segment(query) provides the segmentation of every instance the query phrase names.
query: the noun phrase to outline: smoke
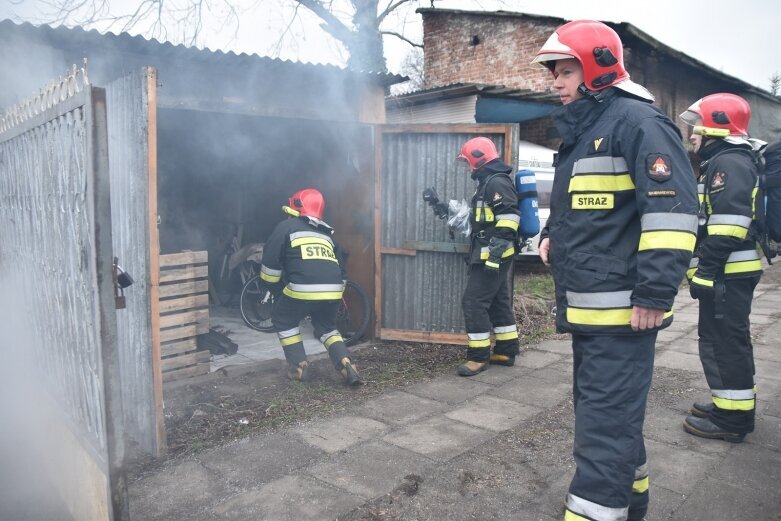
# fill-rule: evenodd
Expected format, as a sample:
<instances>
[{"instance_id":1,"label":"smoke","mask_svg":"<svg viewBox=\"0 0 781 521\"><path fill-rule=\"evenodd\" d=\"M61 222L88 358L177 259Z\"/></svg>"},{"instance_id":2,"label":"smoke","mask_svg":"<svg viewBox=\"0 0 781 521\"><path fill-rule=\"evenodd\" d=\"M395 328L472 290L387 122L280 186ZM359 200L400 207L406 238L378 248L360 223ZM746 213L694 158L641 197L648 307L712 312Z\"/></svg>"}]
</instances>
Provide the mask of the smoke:
<instances>
[{"instance_id":1,"label":"smoke","mask_svg":"<svg viewBox=\"0 0 781 521\"><path fill-rule=\"evenodd\" d=\"M36 326L34 313L28 313L23 292L8 271L6 264L0 272L0 316L2 320L0 335L3 356L0 365L0 421L3 425L0 434L0 519L19 521L49 520L53 521L70 519L54 487L56 480L78 480L77 475L53 476L51 465L54 460L49 458L62 449L56 439L51 438L52 419L40 405L40 397L45 387L45 383L36 367L35 348L32 332Z\"/></svg>"}]
</instances>

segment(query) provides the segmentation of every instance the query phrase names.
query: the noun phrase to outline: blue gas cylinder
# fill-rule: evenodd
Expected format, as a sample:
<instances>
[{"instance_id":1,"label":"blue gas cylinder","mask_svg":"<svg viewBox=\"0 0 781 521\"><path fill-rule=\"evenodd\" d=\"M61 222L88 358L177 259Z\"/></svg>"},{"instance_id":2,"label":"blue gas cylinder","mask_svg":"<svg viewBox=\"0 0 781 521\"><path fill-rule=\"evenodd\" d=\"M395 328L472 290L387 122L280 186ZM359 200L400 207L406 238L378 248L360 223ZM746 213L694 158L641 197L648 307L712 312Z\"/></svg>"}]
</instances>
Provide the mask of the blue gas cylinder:
<instances>
[{"instance_id":1,"label":"blue gas cylinder","mask_svg":"<svg viewBox=\"0 0 781 521\"><path fill-rule=\"evenodd\" d=\"M536 181L535 173L531 170L526 169L518 171L515 175L515 185L518 196L518 206L521 216L521 220L518 232L520 237L524 240L536 236L540 231L540 224L538 210L538 203Z\"/></svg>"}]
</instances>

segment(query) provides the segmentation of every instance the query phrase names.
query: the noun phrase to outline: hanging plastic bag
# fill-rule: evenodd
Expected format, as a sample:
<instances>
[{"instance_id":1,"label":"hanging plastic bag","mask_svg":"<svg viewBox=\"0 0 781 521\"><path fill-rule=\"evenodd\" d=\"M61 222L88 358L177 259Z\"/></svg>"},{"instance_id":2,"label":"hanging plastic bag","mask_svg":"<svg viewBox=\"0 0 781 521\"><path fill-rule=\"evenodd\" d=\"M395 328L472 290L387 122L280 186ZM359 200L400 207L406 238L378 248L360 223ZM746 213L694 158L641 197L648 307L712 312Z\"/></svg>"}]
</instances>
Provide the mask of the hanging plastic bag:
<instances>
[{"instance_id":1,"label":"hanging plastic bag","mask_svg":"<svg viewBox=\"0 0 781 521\"><path fill-rule=\"evenodd\" d=\"M471 209L468 203L463 199L460 201L454 200L450 200L448 204L448 224L452 231L456 233L460 233L467 237L470 235L471 231L470 217Z\"/></svg>"}]
</instances>

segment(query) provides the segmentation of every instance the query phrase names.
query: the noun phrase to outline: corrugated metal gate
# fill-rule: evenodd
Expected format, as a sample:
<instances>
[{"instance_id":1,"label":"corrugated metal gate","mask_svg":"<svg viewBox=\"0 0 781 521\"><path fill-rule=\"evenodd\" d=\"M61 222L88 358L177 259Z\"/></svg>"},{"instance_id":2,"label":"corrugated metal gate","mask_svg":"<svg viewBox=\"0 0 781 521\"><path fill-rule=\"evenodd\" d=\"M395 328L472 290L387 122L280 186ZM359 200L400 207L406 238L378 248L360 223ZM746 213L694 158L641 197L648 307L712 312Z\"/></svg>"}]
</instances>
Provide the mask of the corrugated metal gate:
<instances>
[{"instance_id":1,"label":"corrugated metal gate","mask_svg":"<svg viewBox=\"0 0 781 521\"><path fill-rule=\"evenodd\" d=\"M112 271L111 222L109 198L105 92L101 89L78 85L81 80L71 77L4 118L0 141L0 269L9 287L19 291L13 295L22 317L30 317L29 345L10 345L5 348L28 349L35 366L36 391L41 390L41 397L25 396L27 406L45 409L47 435L53 442L51 458L55 483L73 519L126 519L125 483L120 469L124 453Z\"/></svg>"},{"instance_id":2,"label":"corrugated metal gate","mask_svg":"<svg viewBox=\"0 0 781 521\"><path fill-rule=\"evenodd\" d=\"M469 250L466 237L449 238L446 223L435 218L430 208L422 199L423 189L434 186L442 200L456 199L470 202L475 186L469 175L467 167L455 161L461 145L470 138L480 135L491 138L513 165L518 133L515 125L386 125L379 128L378 159L377 163L376 244L375 310L378 318L377 333L381 338L446 343L464 343L461 297L465 288L467 272L463 255Z\"/></svg>"}]
</instances>

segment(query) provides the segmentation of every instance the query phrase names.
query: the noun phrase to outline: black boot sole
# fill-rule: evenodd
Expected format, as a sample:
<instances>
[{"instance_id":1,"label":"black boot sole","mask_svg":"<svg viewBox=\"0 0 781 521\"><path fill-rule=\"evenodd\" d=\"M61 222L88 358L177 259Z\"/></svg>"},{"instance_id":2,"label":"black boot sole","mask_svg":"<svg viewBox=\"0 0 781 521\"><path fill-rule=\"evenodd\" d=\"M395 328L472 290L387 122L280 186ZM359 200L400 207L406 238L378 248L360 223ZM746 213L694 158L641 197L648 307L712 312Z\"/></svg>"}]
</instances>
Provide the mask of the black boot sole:
<instances>
[{"instance_id":1,"label":"black boot sole","mask_svg":"<svg viewBox=\"0 0 781 521\"><path fill-rule=\"evenodd\" d=\"M703 431L691 426L691 425L684 421L683 427L686 432L695 436L707 439L712 439L723 440L732 443L742 443L745 438L745 434L729 433L712 433Z\"/></svg>"},{"instance_id":2,"label":"black boot sole","mask_svg":"<svg viewBox=\"0 0 781 521\"><path fill-rule=\"evenodd\" d=\"M474 376L484 371L488 368L489 364L485 363L482 367L474 371L470 370L462 365L458 367L457 372L458 376L467 377Z\"/></svg>"}]
</instances>

